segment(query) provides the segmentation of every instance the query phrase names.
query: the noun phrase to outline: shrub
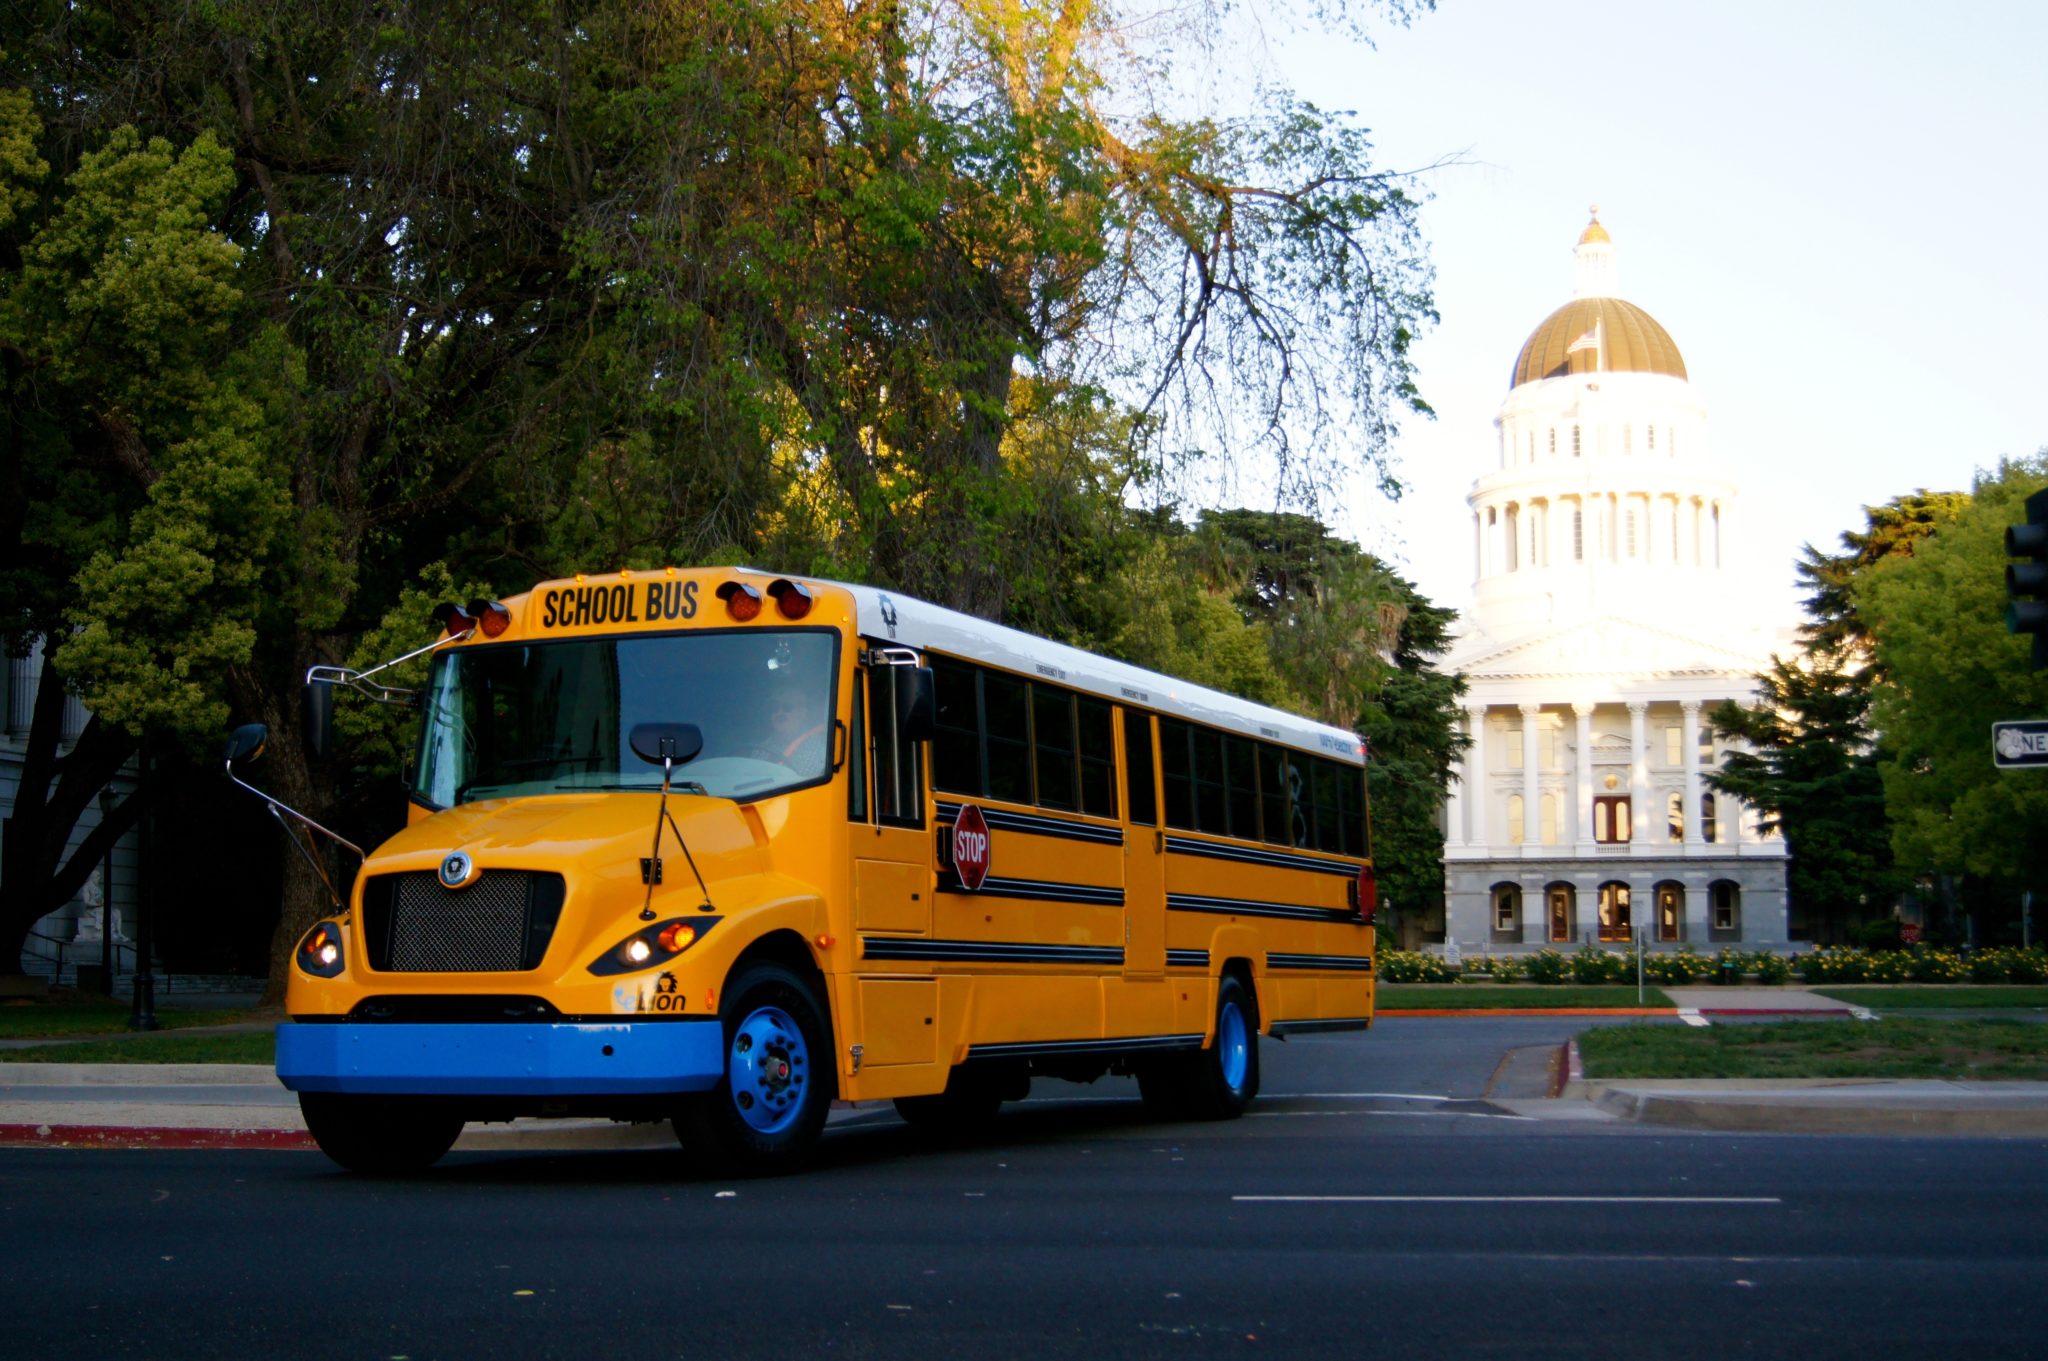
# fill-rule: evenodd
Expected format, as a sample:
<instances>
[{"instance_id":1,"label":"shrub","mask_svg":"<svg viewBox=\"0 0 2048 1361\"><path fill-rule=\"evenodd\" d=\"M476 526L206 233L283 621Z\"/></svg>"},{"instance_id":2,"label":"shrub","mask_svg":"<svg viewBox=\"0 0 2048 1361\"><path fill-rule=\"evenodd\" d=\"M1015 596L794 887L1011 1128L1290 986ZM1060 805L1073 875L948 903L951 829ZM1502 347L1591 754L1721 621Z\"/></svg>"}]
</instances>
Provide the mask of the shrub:
<instances>
[{"instance_id":1,"label":"shrub","mask_svg":"<svg viewBox=\"0 0 2048 1361\"><path fill-rule=\"evenodd\" d=\"M1586 944L1570 958L1571 977L1579 984L1596 984L1621 981L1633 975L1633 958Z\"/></svg>"},{"instance_id":2,"label":"shrub","mask_svg":"<svg viewBox=\"0 0 2048 1361\"><path fill-rule=\"evenodd\" d=\"M1713 963L1686 944L1674 953L1661 953L1645 956L1644 971L1648 980L1661 986L1687 986L1708 975L1714 967Z\"/></svg>"},{"instance_id":3,"label":"shrub","mask_svg":"<svg viewBox=\"0 0 2048 1361\"><path fill-rule=\"evenodd\" d=\"M1524 972L1523 962L1518 956L1485 956L1477 965L1468 968L1467 973L1483 972L1497 982L1505 983L1514 981L1522 977Z\"/></svg>"},{"instance_id":4,"label":"shrub","mask_svg":"<svg viewBox=\"0 0 2048 1361\"><path fill-rule=\"evenodd\" d=\"M1544 948L1529 956L1523 963L1523 972L1530 982L1545 985L1556 985L1564 983L1571 972L1570 961L1559 951L1552 948Z\"/></svg>"},{"instance_id":5,"label":"shrub","mask_svg":"<svg viewBox=\"0 0 2048 1361\"><path fill-rule=\"evenodd\" d=\"M2026 949L2009 949L2002 952L2006 957L2007 978L2010 982L2020 984L2040 984L2048 981L2048 950L2040 946Z\"/></svg>"},{"instance_id":6,"label":"shrub","mask_svg":"<svg viewBox=\"0 0 2048 1361\"><path fill-rule=\"evenodd\" d=\"M1759 983L1766 985L1781 985L1787 982L1792 971L1792 965L1788 960L1769 951L1757 951L1746 958L1746 970L1756 975Z\"/></svg>"},{"instance_id":7,"label":"shrub","mask_svg":"<svg viewBox=\"0 0 2048 1361\"><path fill-rule=\"evenodd\" d=\"M1384 981L1394 983L1448 983L1458 981L1458 973L1439 957L1420 952L1396 951L1382 951L1378 958L1379 977Z\"/></svg>"},{"instance_id":8,"label":"shrub","mask_svg":"<svg viewBox=\"0 0 2048 1361\"><path fill-rule=\"evenodd\" d=\"M1915 945L1909 952L1911 981L1922 983L1945 984L1962 982L1968 975L1969 969L1959 957L1951 952Z\"/></svg>"}]
</instances>

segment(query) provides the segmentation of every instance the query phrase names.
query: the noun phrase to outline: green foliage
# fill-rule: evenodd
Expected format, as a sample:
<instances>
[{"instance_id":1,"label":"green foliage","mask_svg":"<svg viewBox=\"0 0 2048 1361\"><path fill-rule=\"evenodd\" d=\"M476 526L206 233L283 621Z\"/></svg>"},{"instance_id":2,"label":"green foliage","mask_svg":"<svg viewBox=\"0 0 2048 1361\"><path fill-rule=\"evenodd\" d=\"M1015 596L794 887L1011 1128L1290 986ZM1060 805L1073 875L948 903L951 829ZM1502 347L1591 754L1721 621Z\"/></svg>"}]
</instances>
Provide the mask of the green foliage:
<instances>
[{"instance_id":1,"label":"green foliage","mask_svg":"<svg viewBox=\"0 0 2048 1361\"><path fill-rule=\"evenodd\" d=\"M1636 966L1634 955L1605 950L1593 945L1586 945L1579 948L1570 958L1570 968L1573 981L1582 984L1589 984L1633 981Z\"/></svg>"},{"instance_id":2,"label":"green foliage","mask_svg":"<svg viewBox=\"0 0 2048 1361\"><path fill-rule=\"evenodd\" d=\"M1390 983L1453 983L1459 981L1459 973L1444 962L1441 957L1419 952L1381 950L1378 956L1378 975L1381 980Z\"/></svg>"},{"instance_id":3,"label":"green foliage","mask_svg":"<svg viewBox=\"0 0 2048 1361\"><path fill-rule=\"evenodd\" d=\"M1645 978L1661 986L1688 986L1708 977L1715 971L1718 961L1708 959L1687 945L1674 952L1659 952L1645 955L1643 967Z\"/></svg>"},{"instance_id":4,"label":"green foliage","mask_svg":"<svg viewBox=\"0 0 2048 1361\"><path fill-rule=\"evenodd\" d=\"M1530 982L1545 985L1561 985L1574 974L1573 962L1557 949L1546 947L1528 956L1525 962L1525 974Z\"/></svg>"},{"instance_id":5,"label":"green foliage","mask_svg":"<svg viewBox=\"0 0 2048 1361\"><path fill-rule=\"evenodd\" d=\"M1886 677L1873 702L1872 719L1886 737L1879 764L1893 830L1893 849L1902 863L1954 875L1972 875L2010 886L2045 888L2033 848L2048 843L2048 788L2039 781L2016 780L1994 768L1988 735L1994 721L2048 710L2048 674L2032 672L2027 639L2006 632L2003 621L2004 528L2025 519L2022 500L2048 482L2048 452L1979 475L1968 501L1908 556L1891 556L1855 580L1851 591Z\"/></svg>"},{"instance_id":6,"label":"green foliage","mask_svg":"<svg viewBox=\"0 0 2048 1361\"><path fill-rule=\"evenodd\" d=\"M1496 982L1503 983L1514 982L1524 977L1525 971L1523 958L1515 955L1485 956L1475 962L1469 962L1466 967L1465 974L1483 973Z\"/></svg>"}]
</instances>

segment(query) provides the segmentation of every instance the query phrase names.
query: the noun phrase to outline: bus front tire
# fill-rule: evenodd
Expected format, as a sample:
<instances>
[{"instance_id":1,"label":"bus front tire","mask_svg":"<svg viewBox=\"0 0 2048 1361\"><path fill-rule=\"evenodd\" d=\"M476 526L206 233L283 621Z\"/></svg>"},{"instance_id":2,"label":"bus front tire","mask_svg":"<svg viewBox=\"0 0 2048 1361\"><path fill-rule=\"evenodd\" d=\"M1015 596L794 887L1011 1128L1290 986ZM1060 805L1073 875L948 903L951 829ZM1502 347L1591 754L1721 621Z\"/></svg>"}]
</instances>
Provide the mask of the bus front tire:
<instances>
[{"instance_id":1,"label":"bus front tire","mask_svg":"<svg viewBox=\"0 0 2048 1361\"><path fill-rule=\"evenodd\" d=\"M1218 982L1215 1037L1209 1048L1158 1061L1138 1072L1141 1097L1154 1114L1176 1119L1221 1120L1237 1118L1247 1109L1259 1091L1258 1015L1253 995L1235 974L1227 974Z\"/></svg>"},{"instance_id":2,"label":"bus front tire","mask_svg":"<svg viewBox=\"0 0 2048 1361\"><path fill-rule=\"evenodd\" d=\"M427 1170L453 1146L465 1123L461 1115L445 1105L426 1098L305 1092L300 1094L301 1114L317 1145L333 1161L349 1171L377 1174L411 1174Z\"/></svg>"},{"instance_id":3,"label":"bus front tire","mask_svg":"<svg viewBox=\"0 0 2048 1361\"><path fill-rule=\"evenodd\" d=\"M832 1097L831 1056L823 1010L810 983L779 964L750 965L728 981L720 1022L723 1033L724 1073L713 1089L684 1099L676 1123L684 1149L705 1159L713 1169L747 1175L764 1175L794 1170L809 1160L822 1133Z\"/></svg>"}]
</instances>

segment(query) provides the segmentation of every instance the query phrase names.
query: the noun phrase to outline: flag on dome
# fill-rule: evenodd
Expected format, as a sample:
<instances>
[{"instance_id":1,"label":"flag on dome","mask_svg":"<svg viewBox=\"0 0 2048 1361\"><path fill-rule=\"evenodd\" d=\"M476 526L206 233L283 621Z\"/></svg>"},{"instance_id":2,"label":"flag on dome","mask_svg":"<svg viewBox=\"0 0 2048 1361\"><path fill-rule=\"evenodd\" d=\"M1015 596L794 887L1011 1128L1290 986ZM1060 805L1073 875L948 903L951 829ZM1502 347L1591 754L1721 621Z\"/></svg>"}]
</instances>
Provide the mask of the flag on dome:
<instances>
[{"instance_id":1,"label":"flag on dome","mask_svg":"<svg viewBox=\"0 0 2048 1361\"><path fill-rule=\"evenodd\" d=\"M1589 349L1597 350L1599 343L1599 324L1596 320L1595 327L1589 329L1570 343L1566 349L1566 355Z\"/></svg>"}]
</instances>

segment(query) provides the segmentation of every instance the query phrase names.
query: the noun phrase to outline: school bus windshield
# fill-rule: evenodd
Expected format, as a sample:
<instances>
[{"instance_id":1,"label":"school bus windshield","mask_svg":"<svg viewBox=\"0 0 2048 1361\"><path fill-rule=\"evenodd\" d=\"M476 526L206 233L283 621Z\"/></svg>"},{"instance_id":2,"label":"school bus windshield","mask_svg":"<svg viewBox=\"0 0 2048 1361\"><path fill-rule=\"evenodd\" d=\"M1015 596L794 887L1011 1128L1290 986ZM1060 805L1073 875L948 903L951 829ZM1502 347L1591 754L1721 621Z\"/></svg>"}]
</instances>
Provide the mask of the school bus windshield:
<instances>
[{"instance_id":1,"label":"school bus windshield","mask_svg":"<svg viewBox=\"0 0 2048 1361\"><path fill-rule=\"evenodd\" d=\"M754 630L597 638L481 646L449 651L437 656L428 686L414 797L433 806L554 792L659 788L661 771L633 754L627 741L634 725L649 722L694 723L705 738L701 756L674 771L675 787L697 786L710 795L748 802L829 776L837 635L830 629Z\"/></svg>"}]
</instances>

